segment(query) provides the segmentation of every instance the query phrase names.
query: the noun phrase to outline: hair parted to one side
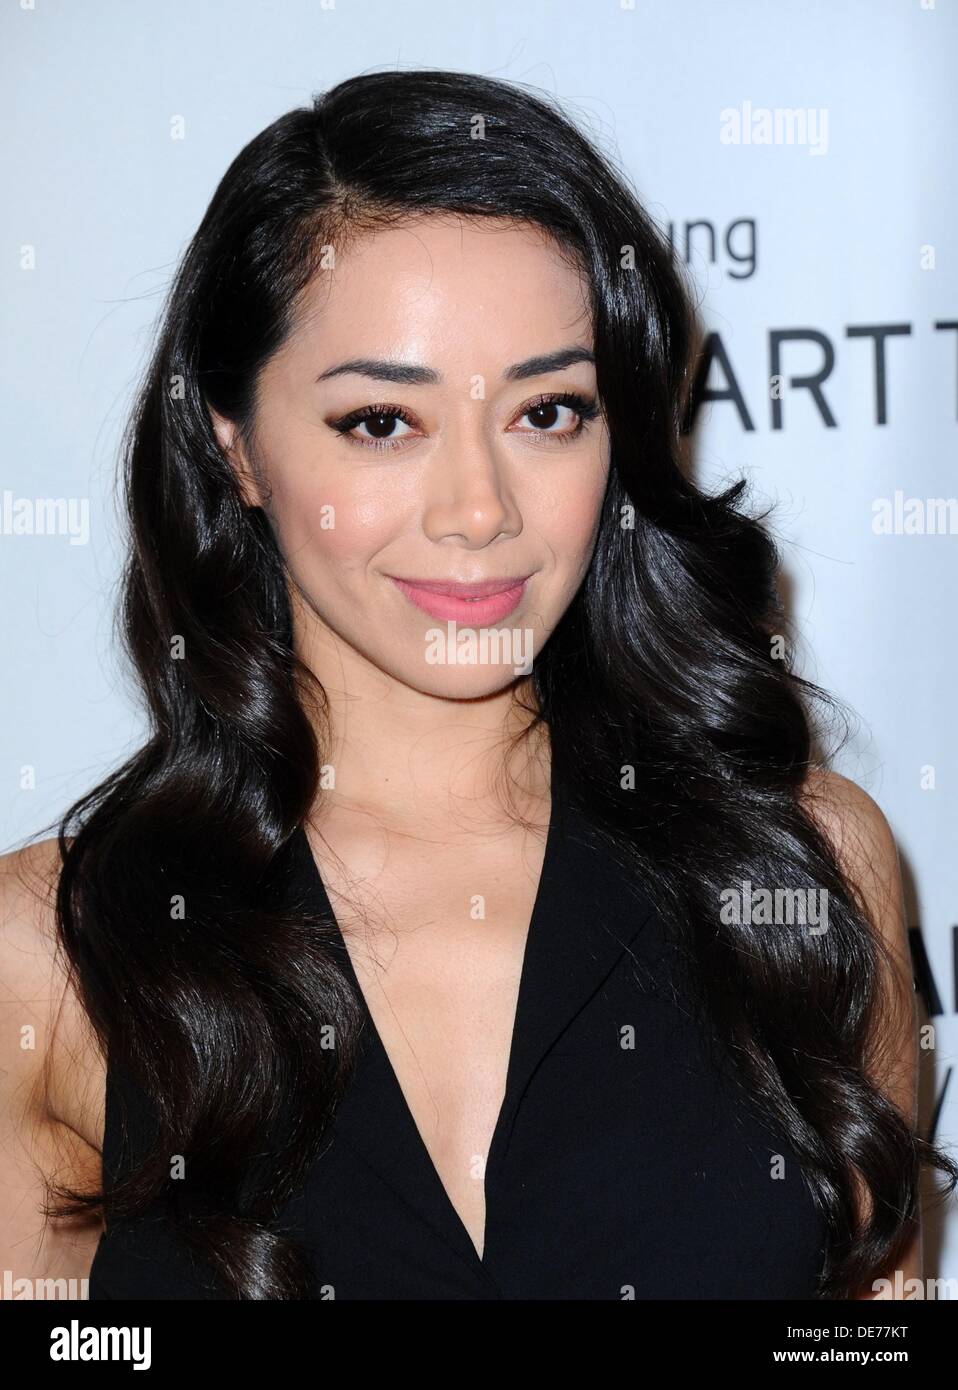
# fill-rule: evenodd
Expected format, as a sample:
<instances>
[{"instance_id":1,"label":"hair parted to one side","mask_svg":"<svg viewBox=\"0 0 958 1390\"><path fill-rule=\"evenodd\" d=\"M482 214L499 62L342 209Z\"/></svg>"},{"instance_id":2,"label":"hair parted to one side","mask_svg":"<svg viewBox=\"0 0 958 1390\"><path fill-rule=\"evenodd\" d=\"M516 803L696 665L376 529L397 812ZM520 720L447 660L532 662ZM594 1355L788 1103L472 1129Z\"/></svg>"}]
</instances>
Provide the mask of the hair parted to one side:
<instances>
[{"instance_id":1,"label":"hair parted to one side","mask_svg":"<svg viewBox=\"0 0 958 1390\"><path fill-rule=\"evenodd\" d=\"M594 558L582 587L534 665L530 731L545 722L555 767L657 904L690 969L690 983L745 1083L793 1145L829 1231L821 1297L844 1297L895 1261L909 1235L923 1162L958 1180L952 1160L918 1136L867 1076L869 1040L881 1025L880 944L834 856L797 796L814 758L811 702L835 703L770 653L771 636L785 627L775 588L779 551L760 523L737 509L744 480L715 496L698 490L681 465L694 331L689 295L664 238L613 165L546 95L463 72L379 72L345 81L258 133L227 169L178 269L125 442L125 494L131 533L122 604L123 631L151 717L147 744L67 812L61 823L57 929L102 1049L150 1095L157 1121L149 1150L124 1178L96 1195L53 1186L52 1214L102 1206L111 1226L163 1202L180 1238L212 1273L225 1298L308 1298L310 1260L274 1220L317 1156L330 1110L348 1082L362 1013L330 948L330 928L284 898L294 836L316 800L322 758L323 690L294 653L285 569L265 513L244 505L236 475L215 441L208 405L252 438L258 374L295 326L296 307L330 246L341 254L351 238L428 213L516 219L539 226L585 278L593 316L598 388L610 434L610 476ZM828 933L722 923L719 894L741 880L828 889ZM856 1182L872 1196L868 1223L856 1221ZM185 1155L186 1179L170 1180L171 1155ZM333 1025L336 1048L323 1046L322 1025ZM634 768L636 790L622 788L624 767Z\"/></svg>"}]
</instances>

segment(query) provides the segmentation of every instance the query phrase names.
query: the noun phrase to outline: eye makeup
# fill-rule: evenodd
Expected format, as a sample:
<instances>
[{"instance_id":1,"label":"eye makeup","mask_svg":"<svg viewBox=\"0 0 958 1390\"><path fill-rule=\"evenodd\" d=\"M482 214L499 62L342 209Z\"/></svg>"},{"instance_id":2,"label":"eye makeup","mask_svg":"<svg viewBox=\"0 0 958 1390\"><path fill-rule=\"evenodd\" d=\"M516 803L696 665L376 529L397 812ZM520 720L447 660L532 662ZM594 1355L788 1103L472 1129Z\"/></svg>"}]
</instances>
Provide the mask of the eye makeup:
<instances>
[{"instance_id":1,"label":"eye makeup","mask_svg":"<svg viewBox=\"0 0 958 1390\"><path fill-rule=\"evenodd\" d=\"M565 444L579 438L589 423L599 415L597 399L575 391L544 393L524 406L517 418L537 412L548 411L550 407L567 407L580 418L574 429L562 431L543 428L519 431L541 440ZM402 447L402 440L408 436L369 438L358 437L350 432L368 420L383 424L392 420L399 420L413 430L415 422L404 408L396 404L380 403L363 407L331 422L329 426L349 442L362 448L391 449Z\"/></svg>"}]
</instances>

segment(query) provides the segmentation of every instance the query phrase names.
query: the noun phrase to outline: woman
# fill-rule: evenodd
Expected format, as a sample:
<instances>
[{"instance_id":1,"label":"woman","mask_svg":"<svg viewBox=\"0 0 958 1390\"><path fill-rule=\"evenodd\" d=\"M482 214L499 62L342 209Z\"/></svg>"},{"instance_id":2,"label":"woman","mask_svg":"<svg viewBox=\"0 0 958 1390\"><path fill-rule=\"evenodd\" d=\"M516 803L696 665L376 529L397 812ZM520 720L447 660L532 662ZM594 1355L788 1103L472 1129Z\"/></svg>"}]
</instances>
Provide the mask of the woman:
<instances>
[{"instance_id":1,"label":"woman","mask_svg":"<svg viewBox=\"0 0 958 1390\"><path fill-rule=\"evenodd\" d=\"M180 267L128 440L127 495L133 540L125 576L125 632L153 719L150 742L65 817L58 837L7 858L5 966L18 998L47 1000L38 1048L19 1054L5 1109L7 1134L35 1145L6 1210L7 1262L23 1274L93 1270L90 1296L259 1298L872 1297L875 1279L920 1271L917 1183L923 1160L958 1180L955 1164L916 1135L914 1004L894 842L875 802L815 759L806 700L821 695L782 660L774 544L736 505L744 484L708 497L680 469L692 326L686 293L658 232L589 141L545 101L508 85L461 73L386 72L349 80L256 136L229 168ZM811 908L800 919L744 911L746 884ZM44 1180L55 1219L23 1268Z\"/></svg>"}]
</instances>

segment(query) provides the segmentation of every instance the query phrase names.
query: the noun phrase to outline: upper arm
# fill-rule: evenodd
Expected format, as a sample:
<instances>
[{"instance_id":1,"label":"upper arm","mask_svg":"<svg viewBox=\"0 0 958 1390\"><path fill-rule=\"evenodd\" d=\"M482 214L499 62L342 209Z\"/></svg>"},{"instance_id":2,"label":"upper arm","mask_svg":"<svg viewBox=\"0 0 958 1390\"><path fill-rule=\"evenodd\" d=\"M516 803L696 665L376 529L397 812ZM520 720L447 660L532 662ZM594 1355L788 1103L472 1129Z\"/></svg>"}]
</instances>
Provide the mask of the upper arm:
<instances>
[{"instance_id":1,"label":"upper arm","mask_svg":"<svg viewBox=\"0 0 958 1390\"><path fill-rule=\"evenodd\" d=\"M879 1024L869 1042L865 1065L870 1078L913 1129L918 1122L918 1017L898 851L891 829L877 802L851 780L832 772L815 772L802 790L809 810L832 847L880 944L878 961L882 1004L877 1014ZM921 1278L922 1263L920 1220L901 1264L904 1280ZM858 1297L892 1297L867 1290Z\"/></svg>"},{"instance_id":2,"label":"upper arm","mask_svg":"<svg viewBox=\"0 0 958 1390\"><path fill-rule=\"evenodd\" d=\"M40 1207L47 1199L47 1178L69 1183L100 1180L94 1153L88 1141L61 1118L52 1102L51 1080L57 1073L53 1061L72 1048L78 1020L77 1005L57 943L54 912L55 890L60 864L57 840L46 840L0 857L0 1262L16 1278L66 1277L89 1268L89 1236L78 1235L78 1224L45 1219Z\"/></svg>"}]
</instances>

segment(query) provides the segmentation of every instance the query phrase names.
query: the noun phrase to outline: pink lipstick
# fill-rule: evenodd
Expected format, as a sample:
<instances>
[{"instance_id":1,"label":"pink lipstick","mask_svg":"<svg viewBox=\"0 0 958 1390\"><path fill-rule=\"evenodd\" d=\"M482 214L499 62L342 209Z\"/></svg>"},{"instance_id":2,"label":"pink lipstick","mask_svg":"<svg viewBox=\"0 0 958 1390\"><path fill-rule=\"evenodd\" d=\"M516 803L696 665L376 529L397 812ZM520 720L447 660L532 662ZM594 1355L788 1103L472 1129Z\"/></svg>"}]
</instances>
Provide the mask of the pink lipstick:
<instances>
[{"instance_id":1,"label":"pink lipstick","mask_svg":"<svg viewBox=\"0 0 958 1390\"><path fill-rule=\"evenodd\" d=\"M438 619L479 626L494 624L513 612L520 602L530 575L472 584L426 580L409 580L388 576L400 591L417 607Z\"/></svg>"}]
</instances>

